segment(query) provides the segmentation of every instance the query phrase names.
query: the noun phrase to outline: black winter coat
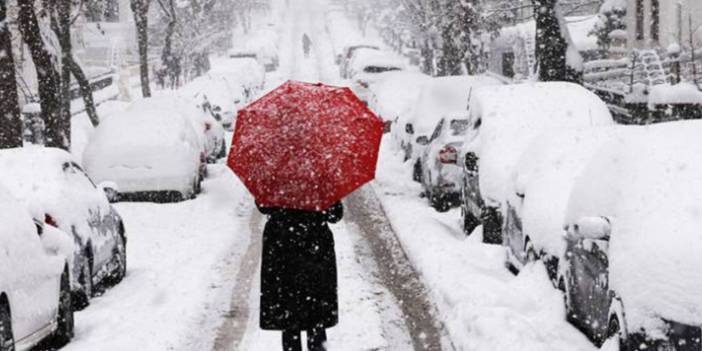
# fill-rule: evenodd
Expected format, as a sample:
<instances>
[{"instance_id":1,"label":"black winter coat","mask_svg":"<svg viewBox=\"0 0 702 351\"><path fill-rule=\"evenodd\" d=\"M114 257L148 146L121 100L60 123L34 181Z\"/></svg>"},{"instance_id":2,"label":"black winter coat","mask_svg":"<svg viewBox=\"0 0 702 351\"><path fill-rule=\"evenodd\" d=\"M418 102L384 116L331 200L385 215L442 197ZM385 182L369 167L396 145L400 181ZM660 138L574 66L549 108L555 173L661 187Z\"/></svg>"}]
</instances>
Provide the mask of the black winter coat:
<instances>
[{"instance_id":1,"label":"black winter coat","mask_svg":"<svg viewBox=\"0 0 702 351\"><path fill-rule=\"evenodd\" d=\"M262 213L270 216L263 233L261 282L260 324L262 329L271 330L308 330L318 326L331 327L338 323L337 274L333 235L327 223L335 223L341 220L343 213L343 205L339 202L326 211L316 212L276 208L258 207Z\"/></svg>"}]
</instances>

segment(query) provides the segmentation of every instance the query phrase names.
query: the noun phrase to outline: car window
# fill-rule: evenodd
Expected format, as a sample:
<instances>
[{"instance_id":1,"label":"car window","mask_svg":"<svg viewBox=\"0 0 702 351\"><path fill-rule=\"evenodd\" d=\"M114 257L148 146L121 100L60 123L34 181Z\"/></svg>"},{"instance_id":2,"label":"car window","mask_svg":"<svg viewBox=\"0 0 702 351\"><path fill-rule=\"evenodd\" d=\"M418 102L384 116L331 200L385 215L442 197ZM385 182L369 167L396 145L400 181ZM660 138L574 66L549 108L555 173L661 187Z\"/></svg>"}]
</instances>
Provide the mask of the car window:
<instances>
[{"instance_id":1,"label":"car window","mask_svg":"<svg viewBox=\"0 0 702 351\"><path fill-rule=\"evenodd\" d=\"M80 166L75 163L72 162L68 163L64 163L63 170L70 178L77 185L81 187L81 189L88 190L92 190L97 188L95 184L90 179Z\"/></svg>"},{"instance_id":2,"label":"car window","mask_svg":"<svg viewBox=\"0 0 702 351\"><path fill-rule=\"evenodd\" d=\"M449 126L452 136L458 136L465 135L467 131L470 124L468 120L466 119L452 119Z\"/></svg>"}]
</instances>

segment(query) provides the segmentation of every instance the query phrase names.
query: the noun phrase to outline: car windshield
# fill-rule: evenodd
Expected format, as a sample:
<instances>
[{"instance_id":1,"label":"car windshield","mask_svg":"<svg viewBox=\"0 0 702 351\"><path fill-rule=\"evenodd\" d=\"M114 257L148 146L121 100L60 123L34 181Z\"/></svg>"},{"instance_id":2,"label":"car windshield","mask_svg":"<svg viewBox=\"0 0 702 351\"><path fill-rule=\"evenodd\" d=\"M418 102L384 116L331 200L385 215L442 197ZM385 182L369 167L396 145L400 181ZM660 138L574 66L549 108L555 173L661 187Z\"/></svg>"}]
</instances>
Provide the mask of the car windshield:
<instances>
[{"instance_id":1,"label":"car windshield","mask_svg":"<svg viewBox=\"0 0 702 351\"><path fill-rule=\"evenodd\" d=\"M377 66L368 66L362 70L366 73L380 73L392 71L397 71L401 69L397 67Z\"/></svg>"},{"instance_id":2,"label":"car windshield","mask_svg":"<svg viewBox=\"0 0 702 351\"><path fill-rule=\"evenodd\" d=\"M465 135L468 129L469 125L469 121L466 119L452 119L449 126L452 136L458 136Z\"/></svg>"}]
</instances>

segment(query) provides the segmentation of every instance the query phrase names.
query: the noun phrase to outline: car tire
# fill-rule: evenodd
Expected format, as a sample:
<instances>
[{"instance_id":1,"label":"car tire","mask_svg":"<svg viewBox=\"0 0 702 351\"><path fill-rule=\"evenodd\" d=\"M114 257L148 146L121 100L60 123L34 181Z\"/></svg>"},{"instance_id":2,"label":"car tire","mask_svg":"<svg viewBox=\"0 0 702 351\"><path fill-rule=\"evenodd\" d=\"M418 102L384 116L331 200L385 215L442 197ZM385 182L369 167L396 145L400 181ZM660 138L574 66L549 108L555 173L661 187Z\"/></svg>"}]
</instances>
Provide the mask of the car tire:
<instances>
[{"instance_id":1,"label":"car tire","mask_svg":"<svg viewBox=\"0 0 702 351\"><path fill-rule=\"evenodd\" d=\"M59 299L59 309L56 322L57 328L50 339L53 347L61 347L68 343L72 338L74 334L74 316L70 282L70 277L67 268L61 276Z\"/></svg>"},{"instance_id":2,"label":"car tire","mask_svg":"<svg viewBox=\"0 0 702 351\"><path fill-rule=\"evenodd\" d=\"M220 159L224 158L227 156L226 143L224 142L223 141L217 158Z\"/></svg>"},{"instance_id":3,"label":"car tire","mask_svg":"<svg viewBox=\"0 0 702 351\"><path fill-rule=\"evenodd\" d=\"M603 345L608 342L611 342L618 346L619 351L626 351L627 347L626 342L623 336L621 324L618 316L614 315L610 317L608 325L607 333L607 337L602 342Z\"/></svg>"},{"instance_id":4,"label":"car tire","mask_svg":"<svg viewBox=\"0 0 702 351\"><path fill-rule=\"evenodd\" d=\"M113 271L110 275L111 284L115 285L121 282L126 275L127 266L126 243L124 236L120 234L118 237L116 246L113 253L114 265L115 267Z\"/></svg>"},{"instance_id":5,"label":"car tire","mask_svg":"<svg viewBox=\"0 0 702 351\"><path fill-rule=\"evenodd\" d=\"M463 230L466 235L467 236L471 235L475 228L481 224L479 219L477 218L471 213L464 208L463 208L461 212L462 212L463 222Z\"/></svg>"},{"instance_id":6,"label":"car tire","mask_svg":"<svg viewBox=\"0 0 702 351\"><path fill-rule=\"evenodd\" d=\"M447 200L443 195L434 193L435 192L430 192L430 198L431 206L437 211L441 213L445 213L449 210L451 206Z\"/></svg>"},{"instance_id":7,"label":"car tire","mask_svg":"<svg viewBox=\"0 0 702 351\"><path fill-rule=\"evenodd\" d=\"M11 312L8 303L4 300L0 305L0 351L15 351L15 343L12 325Z\"/></svg>"},{"instance_id":8,"label":"car tire","mask_svg":"<svg viewBox=\"0 0 702 351\"><path fill-rule=\"evenodd\" d=\"M486 207L482 209L481 217L481 221L483 225L483 243L490 244L495 244L499 245L502 244L501 222L499 214L498 209L491 207Z\"/></svg>"},{"instance_id":9,"label":"car tire","mask_svg":"<svg viewBox=\"0 0 702 351\"><path fill-rule=\"evenodd\" d=\"M91 252L87 250L84 255L84 261L81 266L79 279L82 289L77 295L73 302L74 302L74 310L81 310L88 306L90 302L90 298L93 296L95 288L92 280L93 270L93 260Z\"/></svg>"},{"instance_id":10,"label":"car tire","mask_svg":"<svg viewBox=\"0 0 702 351\"><path fill-rule=\"evenodd\" d=\"M422 173L422 169L420 159L417 159L413 167L413 180L417 182L422 183L422 178L423 180Z\"/></svg>"}]
</instances>

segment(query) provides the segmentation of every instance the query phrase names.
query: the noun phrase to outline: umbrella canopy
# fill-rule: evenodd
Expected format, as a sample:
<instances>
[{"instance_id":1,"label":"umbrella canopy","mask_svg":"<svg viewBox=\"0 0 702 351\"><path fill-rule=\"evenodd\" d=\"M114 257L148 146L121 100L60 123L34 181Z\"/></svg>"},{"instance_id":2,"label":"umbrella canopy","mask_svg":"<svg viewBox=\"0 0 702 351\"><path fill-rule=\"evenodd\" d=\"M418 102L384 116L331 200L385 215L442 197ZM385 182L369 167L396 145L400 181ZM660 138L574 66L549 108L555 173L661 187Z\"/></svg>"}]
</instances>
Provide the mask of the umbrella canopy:
<instances>
[{"instance_id":1,"label":"umbrella canopy","mask_svg":"<svg viewBox=\"0 0 702 351\"><path fill-rule=\"evenodd\" d=\"M380 143L383 132L382 121L374 114L347 88L288 81L268 94L239 111L231 149L228 159L228 165L242 180L259 204L266 206L318 211L326 209L356 189L374 178Z\"/></svg>"}]
</instances>

